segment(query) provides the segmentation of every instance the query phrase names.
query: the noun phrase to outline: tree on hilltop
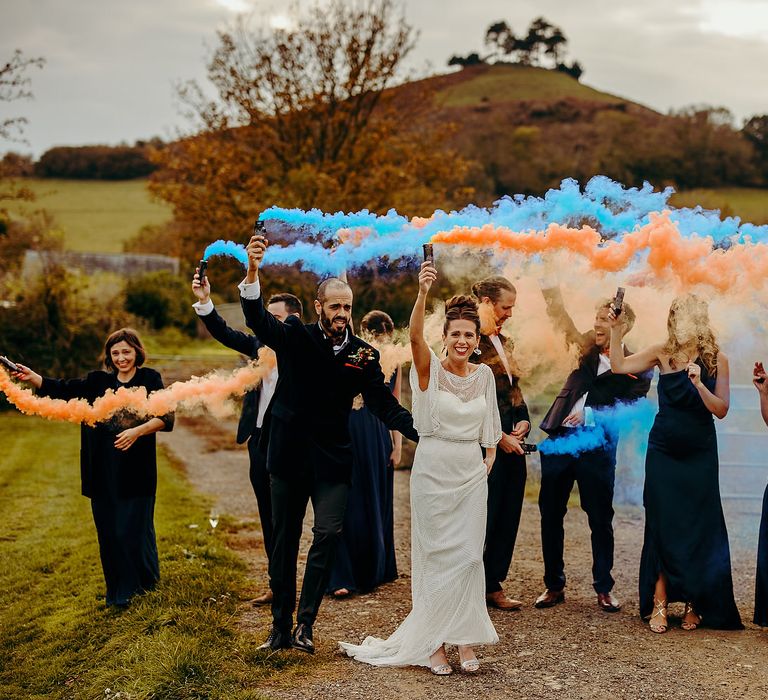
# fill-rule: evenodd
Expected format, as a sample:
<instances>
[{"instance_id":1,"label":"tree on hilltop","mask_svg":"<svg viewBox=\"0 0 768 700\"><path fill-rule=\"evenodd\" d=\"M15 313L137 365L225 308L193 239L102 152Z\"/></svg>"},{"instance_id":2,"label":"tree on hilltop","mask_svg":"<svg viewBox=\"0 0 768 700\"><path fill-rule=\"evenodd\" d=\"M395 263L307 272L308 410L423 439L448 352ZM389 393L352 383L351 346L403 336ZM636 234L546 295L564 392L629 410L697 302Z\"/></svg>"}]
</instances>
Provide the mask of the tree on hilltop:
<instances>
[{"instance_id":1,"label":"tree on hilltop","mask_svg":"<svg viewBox=\"0 0 768 700\"><path fill-rule=\"evenodd\" d=\"M480 62L485 63L494 58L498 61L504 60L526 66L547 67L570 74L578 80L584 71L576 60L570 66L563 62L567 49L567 39L562 29L540 16L532 21L525 33L517 36L507 21L500 20L489 25L484 38L484 43L492 52L482 60L475 52L465 57L453 55L449 61L449 65L473 65ZM551 59L551 65L545 65L547 59Z\"/></svg>"}]
</instances>

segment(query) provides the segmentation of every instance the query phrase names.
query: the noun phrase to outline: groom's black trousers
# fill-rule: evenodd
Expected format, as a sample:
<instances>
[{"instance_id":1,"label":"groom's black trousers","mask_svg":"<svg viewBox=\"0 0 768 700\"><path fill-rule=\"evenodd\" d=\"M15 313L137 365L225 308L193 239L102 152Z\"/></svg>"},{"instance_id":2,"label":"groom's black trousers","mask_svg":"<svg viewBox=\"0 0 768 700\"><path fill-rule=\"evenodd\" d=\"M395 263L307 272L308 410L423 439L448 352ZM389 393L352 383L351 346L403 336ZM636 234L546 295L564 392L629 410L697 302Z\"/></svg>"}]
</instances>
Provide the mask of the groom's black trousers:
<instances>
[{"instance_id":1,"label":"groom's black trousers","mask_svg":"<svg viewBox=\"0 0 768 700\"><path fill-rule=\"evenodd\" d=\"M307 504L311 500L314 512L313 541L308 553L297 615L297 624L313 625L331 574L331 570L343 524L349 488L347 483L318 480L311 472L305 472L289 479L270 475L273 525L272 551L269 563L270 586L273 593L272 613L274 627L285 632L291 629L296 600L296 581L299 546Z\"/></svg>"},{"instance_id":2,"label":"groom's black trousers","mask_svg":"<svg viewBox=\"0 0 768 700\"><path fill-rule=\"evenodd\" d=\"M541 484L539 498L542 546L545 569L544 579L545 586L552 591L562 591L566 584L564 565L564 532L563 523L574 482L578 484L581 506L586 513L591 533L593 586L596 593L609 593L615 584L611 574L614 559L613 504L617 443L610 444L575 455L541 454ZM549 437L559 437L557 433ZM567 429L560 434L567 434Z\"/></svg>"}]
</instances>

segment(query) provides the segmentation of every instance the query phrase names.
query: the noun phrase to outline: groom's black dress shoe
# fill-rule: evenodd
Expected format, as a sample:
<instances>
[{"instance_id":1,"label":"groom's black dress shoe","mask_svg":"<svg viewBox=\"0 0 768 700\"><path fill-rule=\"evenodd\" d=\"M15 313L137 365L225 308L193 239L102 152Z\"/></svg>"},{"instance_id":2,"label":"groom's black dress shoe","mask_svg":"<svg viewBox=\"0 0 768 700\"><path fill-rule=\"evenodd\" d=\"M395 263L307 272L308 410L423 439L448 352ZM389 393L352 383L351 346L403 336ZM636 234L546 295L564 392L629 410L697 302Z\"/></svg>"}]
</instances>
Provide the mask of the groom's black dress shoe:
<instances>
[{"instance_id":1,"label":"groom's black dress shoe","mask_svg":"<svg viewBox=\"0 0 768 700\"><path fill-rule=\"evenodd\" d=\"M281 649L287 649L291 647L290 633L288 631L284 631L274 628L273 627L266 641L257 647L258 650L271 651L275 651Z\"/></svg>"},{"instance_id":2,"label":"groom's black dress shoe","mask_svg":"<svg viewBox=\"0 0 768 700\"><path fill-rule=\"evenodd\" d=\"M304 624L298 624L291 638L291 647L314 655L315 648L312 640L313 635L311 626Z\"/></svg>"},{"instance_id":3,"label":"groom's black dress shoe","mask_svg":"<svg viewBox=\"0 0 768 700\"><path fill-rule=\"evenodd\" d=\"M547 589L537 598L534 604L534 607L539 608L549 608L562 603L565 601L565 594L563 590L559 591L551 591Z\"/></svg>"},{"instance_id":4,"label":"groom's black dress shoe","mask_svg":"<svg viewBox=\"0 0 768 700\"><path fill-rule=\"evenodd\" d=\"M606 612L618 612L621 608L620 602L615 598L611 592L606 593L597 593L597 601L600 608Z\"/></svg>"}]
</instances>

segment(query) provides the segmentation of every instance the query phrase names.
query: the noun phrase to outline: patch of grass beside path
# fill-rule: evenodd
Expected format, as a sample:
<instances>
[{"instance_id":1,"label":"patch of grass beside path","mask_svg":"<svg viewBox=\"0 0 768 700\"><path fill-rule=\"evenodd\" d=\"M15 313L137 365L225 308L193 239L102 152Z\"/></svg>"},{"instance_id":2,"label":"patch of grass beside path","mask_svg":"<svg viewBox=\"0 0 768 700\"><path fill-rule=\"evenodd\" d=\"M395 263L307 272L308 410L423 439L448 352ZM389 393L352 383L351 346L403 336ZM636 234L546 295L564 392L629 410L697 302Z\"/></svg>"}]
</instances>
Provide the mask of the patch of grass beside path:
<instances>
[{"instance_id":1,"label":"patch of grass beside path","mask_svg":"<svg viewBox=\"0 0 768 700\"><path fill-rule=\"evenodd\" d=\"M243 563L224 546L225 532L209 533L206 502L192 490L180 472L161 454L156 519L162 578L157 590L137 598L125 612L105 608L97 544L88 501L79 494L78 454L79 430L74 426L51 423L6 412L0 414L0 443L4 447L0 467L0 581L0 697L40 699L213 699L243 700L257 698L259 681L290 665L299 665L304 659L295 655L266 655L254 649L260 641L237 629L238 606L246 591Z\"/></svg>"}]
</instances>

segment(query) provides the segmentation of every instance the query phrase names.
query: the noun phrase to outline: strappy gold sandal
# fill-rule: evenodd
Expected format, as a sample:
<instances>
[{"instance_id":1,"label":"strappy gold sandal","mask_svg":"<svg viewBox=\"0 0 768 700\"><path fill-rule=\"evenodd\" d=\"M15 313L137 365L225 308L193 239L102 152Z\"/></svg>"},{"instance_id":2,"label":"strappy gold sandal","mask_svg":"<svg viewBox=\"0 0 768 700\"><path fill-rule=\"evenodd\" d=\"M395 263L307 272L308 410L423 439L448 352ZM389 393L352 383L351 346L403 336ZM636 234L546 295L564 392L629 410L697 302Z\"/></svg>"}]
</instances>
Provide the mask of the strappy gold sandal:
<instances>
[{"instance_id":1,"label":"strappy gold sandal","mask_svg":"<svg viewBox=\"0 0 768 700\"><path fill-rule=\"evenodd\" d=\"M665 633L668 631L667 608L667 600L658 601L654 598L654 610L649 619L649 626L652 632L659 634ZM660 623L654 623L654 618L659 618Z\"/></svg>"},{"instance_id":2,"label":"strappy gold sandal","mask_svg":"<svg viewBox=\"0 0 768 700\"><path fill-rule=\"evenodd\" d=\"M681 627L683 630L690 631L696 630L701 622L701 618L700 617L693 607L692 603L686 601L685 605L683 618L683 622L681 623ZM686 621L685 622L685 618L690 614L696 615L697 620L696 622Z\"/></svg>"}]
</instances>

